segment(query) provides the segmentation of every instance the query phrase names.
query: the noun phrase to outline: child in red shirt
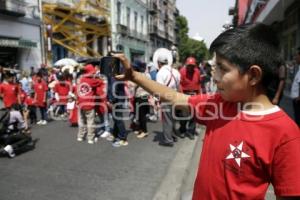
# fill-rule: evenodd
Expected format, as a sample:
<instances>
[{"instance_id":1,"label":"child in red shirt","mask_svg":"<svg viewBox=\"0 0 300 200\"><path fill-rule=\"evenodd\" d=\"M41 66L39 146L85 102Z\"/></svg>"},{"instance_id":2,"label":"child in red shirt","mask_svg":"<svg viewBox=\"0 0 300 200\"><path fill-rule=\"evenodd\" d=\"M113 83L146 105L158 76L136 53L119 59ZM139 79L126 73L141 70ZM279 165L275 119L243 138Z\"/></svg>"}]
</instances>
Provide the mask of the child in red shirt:
<instances>
[{"instance_id":1,"label":"child in red shirt","mask_svg":"<svg viewBox=\"0 0 300 200\"><path fill-rule=\"evenodd\" d=\"M66 106L68 102L68 97L70 90L71 92L71 87L72 87L69 81L66 81L63 77L59 77L59 80L55 85L53 89L54 93L55 93L56 101L57 101L56 104L57 105L60 107L60 115L64 115L66 112Z\"/></svg>"},{"instance_id":2,"label":"child in red shirt","mask_svg":"<svg viewBox=\"0 0 300 200\"><path fill-rule=\"evenodd\" d=\"M42 73L40 72L39 71L36 75L36 81L34 81L33 86L33 87L35 94L34 101L36 105L39 109L41 114L41 120L36 123L40 125L45 125L47 124L46 117L46 108L47 104L46 103L47 99L47 95L48 87L46 83L42 78Z\"/></svg>"},{"instance_id":3,"label":"child in red shirt","mask_svg":"<svg viewBox=\"0 0 300 200\"><path fill-rule=\"evenodd\" d=\"M2 100L3 98L4 107L6 108L10 108L12 105L20 102L20 98L19 94L20 92L19 87L14 81L15 75L9 72L8 71L5 75L6 79L6 82L1 83L0 88L0 93Z\"/></svg>"},{"instance_id":4,"label":"child in red shirt","mask_svg":"<svg viewBox=\"0 0 300 200\"><path fill-rule=\"evenodd\" d=\"M178 108L195 112L196 118L198 122L207 126L197 176L194 187L193 200L217 200L264 199L269 185L272 184L277 198L283 200L300 198L300 133L297 125L285 112L271 102L265 91L273 76L273 70L281 64L279 45L275 32L268 26L261 24L253 25L247 25L227 30L217 37L211 45L210 50L215 53L215 70L213 75L217 85L218 93L213 95L206 94L191 96L179 93L155 82L147 79L139 73L132 70L128 61L123 54L115 54L121 61L125 69L124 74L115 77L120 80L132 80L153 94L160 94L160 100L169 102Z\"/></svg>"},{"instance_id":5,"label":"child in red shirt","mask_svg":"<svg viewBox=\"0 0 300 200\"><path fill-rule=\"evenodd\" d=\"M36 108L34 97L35 95L33 91L31 94L26 96L25 101L24 103L27 108L29 112L29 117L31 125L32 124L37 123Z\"/></svg>"}]
</instances>

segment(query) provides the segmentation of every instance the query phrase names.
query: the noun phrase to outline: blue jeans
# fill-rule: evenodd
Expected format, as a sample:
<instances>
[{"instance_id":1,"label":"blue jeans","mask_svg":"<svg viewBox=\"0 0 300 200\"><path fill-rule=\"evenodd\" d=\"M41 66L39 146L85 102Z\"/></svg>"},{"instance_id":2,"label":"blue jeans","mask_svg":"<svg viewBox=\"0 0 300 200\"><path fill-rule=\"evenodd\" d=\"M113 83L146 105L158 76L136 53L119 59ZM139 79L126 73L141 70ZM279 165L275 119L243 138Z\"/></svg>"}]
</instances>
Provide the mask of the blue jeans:
<instances>
[{"instance_id":1,"label":"blue jeans","mask_svg":"<svg viewBox=\"0 0 300 200\"><path fill-rule=\"evenodd\" d=\"M125 126L123 120L123 113L117 110L119 110L123 109L123 108L122 104L114 104L114 112L112 114L112 118L114 122L113 133L114 137L117 138L121 140L127 140L127 132L125 128Z\"/></svg>"}]
</instances>

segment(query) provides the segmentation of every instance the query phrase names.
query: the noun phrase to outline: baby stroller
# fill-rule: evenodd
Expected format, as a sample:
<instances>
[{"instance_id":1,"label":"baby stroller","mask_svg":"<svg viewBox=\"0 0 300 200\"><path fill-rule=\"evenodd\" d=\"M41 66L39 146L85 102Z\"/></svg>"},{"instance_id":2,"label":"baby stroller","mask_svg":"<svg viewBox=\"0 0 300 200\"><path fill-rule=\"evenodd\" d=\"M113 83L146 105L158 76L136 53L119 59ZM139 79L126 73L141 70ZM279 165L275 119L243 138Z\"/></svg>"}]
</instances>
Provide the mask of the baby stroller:
<instances>
[{"instance_id":1,"label":"baby stroller","mask_svg":"<svg viewBox=\"0 0 300 200\"><path fill-rule=\"evenodd\" d=\"M11 124L9 123L10 119L10 111L4 108L0 109L0 156L7 156L11 158L15 157L17 155L27 151L32 150L35 148L35 144L38 140L32 140L31 136L26 132L24 130L20 130L14 125L16 124Z\"/></svg>"}]
</instances>

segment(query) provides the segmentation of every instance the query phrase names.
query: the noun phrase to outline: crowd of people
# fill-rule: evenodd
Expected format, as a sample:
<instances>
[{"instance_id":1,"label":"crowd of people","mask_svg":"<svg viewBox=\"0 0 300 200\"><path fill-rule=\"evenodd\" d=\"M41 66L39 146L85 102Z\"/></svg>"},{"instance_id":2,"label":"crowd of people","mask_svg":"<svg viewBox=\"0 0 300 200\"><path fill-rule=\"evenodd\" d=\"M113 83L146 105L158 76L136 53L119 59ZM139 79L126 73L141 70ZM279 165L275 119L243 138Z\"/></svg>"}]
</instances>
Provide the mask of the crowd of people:
<instances>
[{"instance_id":1,"label":"crowd of people","mask_svg":"<svg viewBox=\"0 0 300 200\"><path fill-rule=\"evenodd\" d=\"M163 146L173 146L179 136L181 138L187 137L193 140L196 133L196 127L193 118L187 113L173 112L171 108L167 105L162 104L155 96L151 95L142 88L130 81L119 81L102 73L98 64L88 62L72 68L66 68L62 66L50 68L45 65L41 65L37 70L31 67L30 72L14 70L1 67L0 72L1 81L0 88L0 93L2 101L2 107L12 115L12 110L19 113L16 126L20 132L30 134L30 129L34 124L41 125L45 125L52 120L68 120L70 125L78 128L77 141L81 142L86 140L88 144L93 144L101 138L105 138L112 143L114 147L124 146L128 145L127 134L124 118L124 109L130 108L129 118L131 131L140 139L148 136L149 132L147 126L147 121L153 121L162 120L162 133L161 140L159 144ZM167 58L163 55L159 57L157 65L152 62L148 64L136 59L132 64L134 70L139 71L149 78L167 86L177 91L181 91L190 95L208 92L212 92L213 88L208 84L212 84L209 63L198 64L194 57L189 57L183 65L176 69L172 63L168 63ZM175 122L180 122L180 130L175 129ZM9 154L12 158L14 155L13 151L9 149ZM176 120L175 117L183 117L183 120Z\"/></svg>"}]
</instances>

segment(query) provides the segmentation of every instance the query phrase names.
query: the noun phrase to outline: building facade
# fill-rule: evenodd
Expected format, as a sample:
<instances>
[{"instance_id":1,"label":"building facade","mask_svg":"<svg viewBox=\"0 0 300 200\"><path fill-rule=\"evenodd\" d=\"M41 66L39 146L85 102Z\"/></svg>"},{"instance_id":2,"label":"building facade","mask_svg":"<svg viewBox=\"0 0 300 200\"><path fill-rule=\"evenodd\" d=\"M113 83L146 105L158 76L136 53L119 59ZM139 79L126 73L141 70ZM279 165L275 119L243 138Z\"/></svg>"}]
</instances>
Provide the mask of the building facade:
<instances>
[{"instance_id":1,"label":"building facade","mask_svg":"<svg viewBox=\"0 0 300 200\"><path fill-rule=\"evenodd\" d=\"M124 52L127 57L131 59L131 61L138 59L141 60L147 60L149 53L148 44L149 40L148 35L148 24L147 17L148 19L147 8L147 0L112 0L111 2L112 36L112 50L116 51L120 51Z\"/></svg>"},{"instance_id":2,"label":"building facade","mask_svg":"<svg viewBox=\"0 0 300 200\"><path fill-rule=\"evenodd\" d=\"M39 0L0 0L0 66L10 67L14 66L19 69L28 69L32 66L37 67L43 62L42 59L43 54L41 46L42 37L41 36L41 8Z\"/></svg>"},{"instance_id":3,"label":"building facade","mask_svg":"<svg viewBox=\"0 0 300 200\"><path fill-rule=\"evenodd\" d=\"M162 47L170 49L176 42L176 22L175 18L179 14L176 8L176 1L174 0L111 0L112 38L112 49L118 51L122 51L132 60L139 59L143 61L148 62L152 56L155 50Z\"/></svg>"},{"instance_id":4,"label":"building facade","mask_svg":"<svg viewBox=\"0 0 300 200\"><path fill-rule=\"evenodd\" d=\"M47 55L48 63L53 63L62 58L68 57L76 59L83 58L99 57L107 54L108 40L111 34L110 25L110 4L109 0L84 0L86 1L78 0L43 0L43 18L45 37L45 51Z\"/></svg>"},{"instance_id":5,"label":"building facade","mask_svg":"<svg viewBox=\"0 0 300 200\"><path fill-rule=\"evenodd\" d=\"M177 44L176 31L176 18L179 14L178 9L176 9L176 0L148 0L149 12L149 25L150 45L150 49L151 55L157 49L162 47L170 49L172 46Z\"/></svg>"}]
</instances>

